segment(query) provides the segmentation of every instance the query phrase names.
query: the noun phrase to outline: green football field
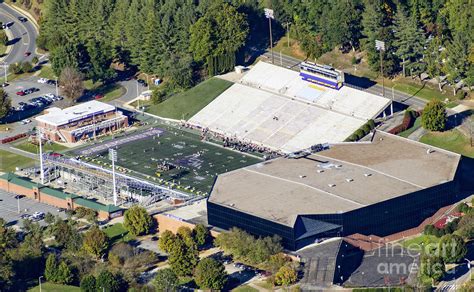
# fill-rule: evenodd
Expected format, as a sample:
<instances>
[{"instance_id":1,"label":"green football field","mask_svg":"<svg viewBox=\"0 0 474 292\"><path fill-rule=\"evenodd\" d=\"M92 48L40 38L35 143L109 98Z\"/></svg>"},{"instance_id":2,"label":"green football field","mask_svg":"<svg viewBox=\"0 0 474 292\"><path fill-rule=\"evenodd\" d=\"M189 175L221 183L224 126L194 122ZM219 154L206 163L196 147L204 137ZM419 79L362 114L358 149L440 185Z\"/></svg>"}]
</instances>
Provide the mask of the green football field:
<instances>
[{"instance_id":1,"label":"green football field","mask_svg":"<svg viewBox=\"0 0 474 292\"><path fill-rule=\"evenodd\" d=\"M198 134L172 127L163 127L164 133L139 140L128 142L117 147L118 159L116 165L133 171L135 175L140 175L149 180L165 185L171 185L176 188L185 191L202 194L208 194L217 175L229 171L260 162L260 159L201 141ZM95 153L83 159L103 166L110 167L107 150L100 153ZM166 170L167 165L170 169Z\"/></svg>"}]
</instances>

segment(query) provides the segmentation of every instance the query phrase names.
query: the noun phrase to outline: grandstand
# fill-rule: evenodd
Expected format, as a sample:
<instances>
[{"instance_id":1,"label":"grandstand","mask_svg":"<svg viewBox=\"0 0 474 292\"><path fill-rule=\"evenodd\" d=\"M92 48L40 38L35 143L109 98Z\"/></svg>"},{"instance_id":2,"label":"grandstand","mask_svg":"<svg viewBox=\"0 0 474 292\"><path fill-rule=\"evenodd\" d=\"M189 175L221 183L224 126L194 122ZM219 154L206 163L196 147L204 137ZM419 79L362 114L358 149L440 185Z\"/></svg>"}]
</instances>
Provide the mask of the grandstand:
<instances>
[{"instance_id":1,"label":"grandstand","mask_svg":"<svg viewBox=\"0 0 474 292\"><path fill-rule=\"evenodd\" d=\"M202 110L192 117L189 122L200 127L207 128L230 137L232 136L286 152L292 152L306 148L319 143L331 143L343 141L368 120L379 116L390 103L388 99L347 87L336 90L324 87L302 80L298 73L294 71L259 61L238 83L233 85Z\"/></svg>"}]
</instances>

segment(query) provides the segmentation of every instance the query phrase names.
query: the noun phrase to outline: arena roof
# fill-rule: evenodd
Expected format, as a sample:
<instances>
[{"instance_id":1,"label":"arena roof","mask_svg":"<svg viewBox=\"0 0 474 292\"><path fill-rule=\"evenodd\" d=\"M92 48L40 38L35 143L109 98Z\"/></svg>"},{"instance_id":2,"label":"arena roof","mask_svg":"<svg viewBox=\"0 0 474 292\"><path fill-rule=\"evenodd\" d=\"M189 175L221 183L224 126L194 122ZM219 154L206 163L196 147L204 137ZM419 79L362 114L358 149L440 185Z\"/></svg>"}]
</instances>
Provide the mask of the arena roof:
<instances>
[{"instance_id":1,"label":"arena roof","mask_svg":"<svg viewBox=\"0 0 474 292\"><path fill-rule=\"evenodd\" d=\"M229 136L236 136L241 139L288 152L304 149L316 144L342 142L368 120L377 116L389 105L390 100L372 94L346 87L336 90L323 87L301 80L297 72L259 61L241 80L240 83L234 84L203 109L191 118L189 122Z\"/></svg>"},{"instance_id":2,"label":"arena roof","mask_svg":"<svg viewBox=\"0 0 474 292\"><path fill-rule=\"evenodd\" d=\"M40 122L55 126L59 126L63 125L92 116L97 114L109 112L115 110L114 106L101 102L93 100L88 102L83 103L70 107L63 109L53 108L49 110L46 114L36 117L35 119Z\"/></svg>"},{"instance_id":3,"label":"arena roof","mask_svg":"<svg viewBox=\"0 0 474 292\"><path fill-rule=\"evenodd\" d=\"M335 144L329 149L304 158L296 159L279 158L223 174L218 177L208 202L215 203L292 227L297 216L307 214L332 214L350 211L453 180L460 159L460 155L378 131L371 142Z\"/></svg>"}]
</instances>

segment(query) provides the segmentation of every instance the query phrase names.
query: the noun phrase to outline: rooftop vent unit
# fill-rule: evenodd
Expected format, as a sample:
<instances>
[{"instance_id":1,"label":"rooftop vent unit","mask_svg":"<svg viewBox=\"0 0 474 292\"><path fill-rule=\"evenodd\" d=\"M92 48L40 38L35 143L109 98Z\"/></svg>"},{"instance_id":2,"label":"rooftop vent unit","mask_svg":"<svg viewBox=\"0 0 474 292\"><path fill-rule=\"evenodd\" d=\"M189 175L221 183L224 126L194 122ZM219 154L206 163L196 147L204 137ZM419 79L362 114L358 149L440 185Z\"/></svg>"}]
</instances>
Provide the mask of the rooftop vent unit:
<instances>
[{"instance_id":1,"label":"rooftop vent unit","mask_svg":"<svg viewBox=\"0 0 474 292\"><path fill-rule=\"evenodd\" d=\"M434 149L428 148L426 152L428 154L430 154L436 151L432 150Z\"/></svg>"},{"instance_id":2,"label":"rooftop vent unit","mask_svg":"<svg viewBox=\"0 0 474 292\"><path fill-rule=\"evenodd\" d=\"M342 165L338 164L340 165L335 165L335 168L342 168Z\"/></svg>"},{"instance_id":3,"label":"rooftop vent unit","mask_svg":"<svg viewBox=\"0 0 474 292\"><path fill-rule=\"evenodd\" d=\"M328 184L329 187L335 187L337 185L333 184Z\"/></svg>"},{"instance_id":4,"label":"rooftop vent unit","mask_svg":"<svg viewBox=\"0 0 474 292\"><path fill-rule=\"evenodd\" d=\"M345 178L346 182L351 182L354 180L351 178L346 178L346 180Z\"/></svg>"},{"instance_id":5,"label":"rooftop vent unit","mask_svg":"<svg viewBox=\"0 0 474 292\"><path fill-rule=\"evenodd\" d=\"M319 169L318 168L317 173L322 173L325 171L323 169Z\"/></svg>"},{"instance_id":6,"label":"rooftop vent unit","mask_svg":"<svg viewBox=\"0 0 474 292\"><path fill-rule=\"evenodd\" d=\"M230 206L233 207L236 205L233 203L231 203Z\"/></svg>"},{"instance_id":7,"label":"rooftop vent unit","mask_svg":"<svg viewBox=\"0 0 474 292\"><path fill-rule=\"evenodd\" d=\"M373 175L370 173L365 173L364 175L365 177L369 177Z\"/></svg>"},{"instance_id":8,"label":"rooftop vent unit","mask_svg":"<svg viewBox=\"0 0 474 292\"><path fill-rule=\"evenodd\" d=\"M305 175L299 175L300 178L305 178L307 176Z\"/></svg>"}]
</instances>

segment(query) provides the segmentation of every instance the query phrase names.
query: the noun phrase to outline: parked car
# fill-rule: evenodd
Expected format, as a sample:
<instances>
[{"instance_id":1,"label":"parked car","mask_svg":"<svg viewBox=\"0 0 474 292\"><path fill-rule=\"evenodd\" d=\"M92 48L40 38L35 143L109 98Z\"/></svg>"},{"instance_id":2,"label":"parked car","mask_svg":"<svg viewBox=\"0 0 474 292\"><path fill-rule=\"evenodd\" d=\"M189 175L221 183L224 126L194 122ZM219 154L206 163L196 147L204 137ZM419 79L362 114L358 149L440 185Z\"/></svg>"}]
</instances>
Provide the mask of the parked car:
<instances>
[{"instance_id":1,"label":"parked car","mask_svg":"<svg viewBox=\"0 0 474 292\"><path fill-rule=\"evenodd\" d=\"M6 87L10 84L5 82L1 84L1 87Z\"/></svg>"},{"instance_id":2,"label":"parked car","mask_svg":"<svg viewBox=\"0 0 474 292\"><path fill-rule=\"evenodd\" d=\"M98 100L99 99L103 98L104 96L101 94L96 94L94 97L94 99Z\"/></svg>"},{"instance_id":3,"label":"parked car","mask_svg":"<svg viewBox=\"0 0 474 292\"><path fill-rule=\"evenodd\" d=\"M21 90L17 92L16 91L16 95L22 96L26 95L25 91Z\"/></svg>"},{"instance_id":4,"label":"parked car","mask_svg":"<svg viewBox=\"0 0 474 292\"><path fill-rule=\"evenodd\" d=\"M24 197L24 195L17 195L13 197L16 199L20 199Z\"/></svg>"},{"instance_id":5,"label":"parked car","mask_svg":"<svg viewBox=\"0 0 474 292\"><path fill-rule=\"evenodd\" d=\"M27 214L23 214L19 217L22 219L29 219L31 215Z\"/></svg>"},{"instance_id":6,"label":"parked car","mask_svg":"<svg viewBox=\"0 0 474 292\"><path fill-rule=\"evenodd\" d=\"M25 125L31 123L31 120L29 119L24 119L26 120L22 120L20 123L23 125Z\"/></svg>"},{"instance_id":7,"label":"parked car","mask_svg":"<svg viewBox=\"0 0 474 292\"><path fill-rule=\"evenodd\" d=\"M141 79L138 79L137 82L141 85L145 87L148 86L148 85L145 80Z\"/></svg>"},{"instance_id":8,"label":"parked car","mask_svg":"<svg viewBox=\"0 0 474 292\"><path fill-rule=\"evenodd\" d=\"M24 53L24 56L27 57L31 55L31 52L28 51Z\"/></svg>"},{"instance_id":9,"label":"parked car","mask_svg":"<svg viewBox=\"0 0 474 292\"><path fill-rule=\"evenodd\" d=\"M44 78L39 78L37 81L38 83L45 84L48 82L48 79Z\"/></svg>"},{"instance_id":10,"label":"parked car","mask_svg":"<svg viewBox=\"0 0 474 292\"><path fill-rule=\"evenodd\" d=\"M27 20L28 19L22 16L19 16L18 19L20 22L26 22Z\"/></svg>"}]
</instances>

